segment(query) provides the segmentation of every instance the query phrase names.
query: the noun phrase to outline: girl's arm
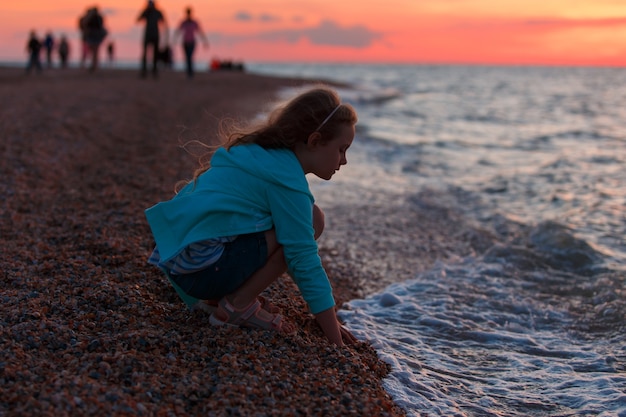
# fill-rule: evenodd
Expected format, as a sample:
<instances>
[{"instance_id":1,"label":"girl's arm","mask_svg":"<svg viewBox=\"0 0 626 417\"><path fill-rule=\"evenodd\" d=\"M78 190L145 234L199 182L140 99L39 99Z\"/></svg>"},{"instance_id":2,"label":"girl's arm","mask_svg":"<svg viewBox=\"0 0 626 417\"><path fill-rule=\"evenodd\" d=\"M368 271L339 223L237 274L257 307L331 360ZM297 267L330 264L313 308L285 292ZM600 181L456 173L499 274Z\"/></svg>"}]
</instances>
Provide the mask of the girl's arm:
<instances>
[{"instance_id":1,"label":"girl's arm","mask_svg":"<svg viewBox=\"0 0 626 417\"><path fill-rule=\"evenodd\" d=\"M317 321L329 341L339 346L343 346L345 341L346 344L352 344L356 342L356 338L346 329L341 326L337 319L334 307L330 308L315 315Z\"/></svg>"}]
</instances>

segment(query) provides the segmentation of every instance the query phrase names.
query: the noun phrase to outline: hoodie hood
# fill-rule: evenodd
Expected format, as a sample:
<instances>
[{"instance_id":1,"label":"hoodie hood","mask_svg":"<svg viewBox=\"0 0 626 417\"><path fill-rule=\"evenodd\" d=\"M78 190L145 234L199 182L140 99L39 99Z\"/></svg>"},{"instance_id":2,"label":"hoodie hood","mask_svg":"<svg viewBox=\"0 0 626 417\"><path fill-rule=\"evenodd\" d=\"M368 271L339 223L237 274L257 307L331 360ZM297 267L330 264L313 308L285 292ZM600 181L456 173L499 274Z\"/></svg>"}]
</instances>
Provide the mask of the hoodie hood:
<instances>
[{"instance_id":1,"label":"hoodie hood","mask_svg":"<svg viewBox=\"0 0 626 417\"><path fill-rule=\"evenodd\" d=\"M224 148L219 148L215 153L211 161L211 167L220 168L227 168L240 170L257 177L267 182L301 192L303 189L308 190L309 188L301 165L295 154L290 149L266 149L255 144L234 146L228 150Z\"/></svg>"}]
</instances>

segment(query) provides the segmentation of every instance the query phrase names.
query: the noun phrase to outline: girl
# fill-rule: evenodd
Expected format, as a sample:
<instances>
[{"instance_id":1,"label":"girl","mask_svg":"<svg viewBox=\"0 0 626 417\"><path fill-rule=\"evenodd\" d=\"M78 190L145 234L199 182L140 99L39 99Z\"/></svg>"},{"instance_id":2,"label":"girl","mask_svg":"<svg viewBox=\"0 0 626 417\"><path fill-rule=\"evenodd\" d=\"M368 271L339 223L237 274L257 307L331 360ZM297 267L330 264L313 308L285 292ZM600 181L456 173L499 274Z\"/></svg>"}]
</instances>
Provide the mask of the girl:
<instances>
[{"instance_id":1,"label":"girl","mask_svg":"<svg viewBox=\"0 0 626 417\"><path fill-rule=\"evenodd\" d=\"M204 300L219 300L210 317L212 325L239 325L270 329L291 333L296 329L284 320L258 295L286 271L291 275L328 340L338 345L355 342L355 338L338 323L332 289L318 253L317 239L324 228L324 214L315 204L305 176L310 173L328 181L346 162L346 152L354 139L357 114L350 105L342 104L334 91L323 87L306 91L272 113L265 124L247 131L235 131L226 136L226 143L214 153L210 165L197 170L193 179L170 201L160 203L145 211L156 243L150 262L162 268L179 289L189 296Z\"/></svg>"}]
</instances>

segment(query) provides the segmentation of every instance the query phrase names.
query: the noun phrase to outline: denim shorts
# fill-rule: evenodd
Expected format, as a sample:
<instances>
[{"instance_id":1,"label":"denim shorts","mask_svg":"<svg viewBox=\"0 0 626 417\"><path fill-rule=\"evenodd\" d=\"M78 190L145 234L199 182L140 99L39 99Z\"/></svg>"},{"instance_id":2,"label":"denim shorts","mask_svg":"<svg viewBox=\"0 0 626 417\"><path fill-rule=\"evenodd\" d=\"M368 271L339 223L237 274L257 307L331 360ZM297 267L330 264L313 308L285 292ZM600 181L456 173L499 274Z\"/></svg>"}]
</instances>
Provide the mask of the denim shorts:
<instances>
[{"instance_id":1,"label":"denim shorts","mask_svg":"<svg viewBox=\"0 0 626 417\"><path fill-rule=\"evenodd\" d=\"M186 293L194 298L209 300L219 299L233 292L238 288L255 272L267 263L268 252L265 232L258 232L239 236L233 241L224 244L224 251L218 261L203 270L187 274L171 275L172 280Z\"/></svg>"}]
</instances>

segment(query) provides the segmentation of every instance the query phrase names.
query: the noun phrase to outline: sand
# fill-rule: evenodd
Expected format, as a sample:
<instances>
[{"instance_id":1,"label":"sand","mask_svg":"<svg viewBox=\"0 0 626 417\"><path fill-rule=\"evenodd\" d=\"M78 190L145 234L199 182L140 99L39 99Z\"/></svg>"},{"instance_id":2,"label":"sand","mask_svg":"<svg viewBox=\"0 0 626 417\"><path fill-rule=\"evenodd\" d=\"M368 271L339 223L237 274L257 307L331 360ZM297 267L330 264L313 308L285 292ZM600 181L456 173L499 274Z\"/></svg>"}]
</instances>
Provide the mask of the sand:
<instances>
[{"instance_id":1,"label":"sand","mask_svg":"<svg viewBox=\"0 0 626 417\"><path fill-rule=\"evenodd\" d=\"M265 293L298 328L297 334L288 336L269 331L211 327L205 313L188 311L163 276L145 261L154 245L143 211L157 202L171 198L177 181L191 177L197 159L180 145L196 138L210 143L221 118L249 119L268 108L280 88L312 82L239 73L203 73L188 81L182 73L162 72L159 79L140 80L136 71L100 70L92 74L75 69L51 70L25 76L22 69L0 68L0 196L0 272L3 312L0 322L0 415L107 415L220 416L309 415L404 416L381 386L389 369L367 342L344 348L329 346L288 276L283 276ZM363 297L431 266L437 260L470 254L492 243L492 237L468 226L454 213L442 209L423 192L419 204L409 200L342 202L324 208L328 225L319 249L329 274L338 305L357 297Z\"/></svg>"}]
</instances>

